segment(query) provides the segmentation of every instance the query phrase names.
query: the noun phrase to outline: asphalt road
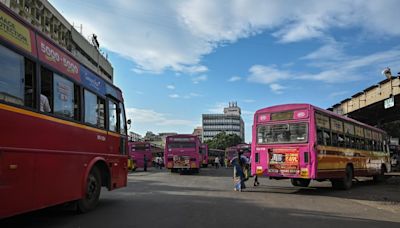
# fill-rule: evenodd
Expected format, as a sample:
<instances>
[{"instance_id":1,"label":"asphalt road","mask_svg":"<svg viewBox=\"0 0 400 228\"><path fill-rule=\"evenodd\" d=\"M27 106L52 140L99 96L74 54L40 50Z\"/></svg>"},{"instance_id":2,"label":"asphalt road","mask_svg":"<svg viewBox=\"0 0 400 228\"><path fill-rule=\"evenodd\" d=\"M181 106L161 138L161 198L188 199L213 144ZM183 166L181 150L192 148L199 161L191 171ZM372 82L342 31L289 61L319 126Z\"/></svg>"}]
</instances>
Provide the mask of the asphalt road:
<instances>
[{"instance_id":1,"label":"asphalt road","mask_svg":"<svg viewBox=\"0 0 400 228\"><path fill-rule=\"evenodd\" d=\"M261 186L252 188L252 179L248 184L248 188L243 192L233 192L232 170L223 168L217 170L210 168L201 170L200 174L186 175L172 174L168 172L151 169L147 172L138 171L129 175L129 183L127 188L109 192L103 189L100 202L96 210L85 214L76 214L71 208L60 206L13 217L0 221L0 228L13 227L71 227L75 228L96 227L164 227L219 227L223 228L232 227L361 227L400 227L400 177L390 179L385 183L376 185L369 181L355 182L353 188L349 191L337 191L330 189L330 182L312 182L309 188L292 187L289 181L285 180L278 181L265 178L259 178Z\"/></svg>"}]
</instances>

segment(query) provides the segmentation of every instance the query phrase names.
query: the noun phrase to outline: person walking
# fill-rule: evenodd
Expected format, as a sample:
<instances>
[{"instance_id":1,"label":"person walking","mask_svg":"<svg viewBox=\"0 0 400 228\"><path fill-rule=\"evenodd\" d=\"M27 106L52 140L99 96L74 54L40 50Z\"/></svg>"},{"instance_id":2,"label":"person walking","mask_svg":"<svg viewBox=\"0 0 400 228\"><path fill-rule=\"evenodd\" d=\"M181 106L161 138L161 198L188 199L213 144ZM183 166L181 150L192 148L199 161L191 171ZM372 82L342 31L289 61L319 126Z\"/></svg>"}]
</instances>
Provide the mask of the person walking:
<instances>
[{"instance_id":1,"label":"person walking","mask_svg":"<svg viewBox=\"0 0 400 228\"><path fill-rule=\"evenodd\" d=\"M245 181L245 177L243 169L247 162L247 159L244 159L241 152L239 152L237 157L236 155L230 162L234 168L233 174L234 184L234 190L237 191L241 191L246 188L244 181Z\"/></svg>"},{"instance_id":2,"label":"person walking","mask_svg":"<svg viewBox=\"0 0 400 228\"><path fill-rule=\"evenodd\" d=\"M219 165L220 161L218 156L216 156L214 162L216 169L220 168L219 167Z\"/></svg>"},{"instance_id":3,"label":"person walking","mask_svg":"<svg viewBox=\"0 0 400 228\"><path fill-rule=\"evenodd\" d=\"M147 172L147 164L148 160L145 154L144 156L144 160L143 158L144 164L144 172Z\"/></svg>"},{"instance_id":4,"label":"person walking","mask_svg":"<svg viewBox=\"0 0 400 228\"><path fill-rule=\"evenodd\" d=\"M158 157L158 161L159 169L162 169L163 165L163 159L160 155L160 157Z\"/></svg>"}]
</instances>

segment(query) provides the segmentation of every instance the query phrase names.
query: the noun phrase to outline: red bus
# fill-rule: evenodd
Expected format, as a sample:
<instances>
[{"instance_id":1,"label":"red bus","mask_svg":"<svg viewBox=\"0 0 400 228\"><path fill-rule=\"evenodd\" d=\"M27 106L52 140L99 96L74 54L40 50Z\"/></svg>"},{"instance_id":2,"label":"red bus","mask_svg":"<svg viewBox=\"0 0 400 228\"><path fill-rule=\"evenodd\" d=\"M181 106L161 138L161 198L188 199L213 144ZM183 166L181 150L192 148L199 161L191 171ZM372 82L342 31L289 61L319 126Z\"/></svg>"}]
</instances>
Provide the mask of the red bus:
<instances>
[{"instance_id":1,"label":"red bus","mask_svg":"<svg viewBox=\"0 0 400 228\"><path fill-rule=\"evenodd\" d=\"M390 172L388 141L386 133L378 128L372 127L357 121L314 106L309 104L288 104L264 108L254 114L252 153L251 165L253 174L264 175L274 179L290 179L294 186L308 187L311 180L323 181L330 180L334 189L349 189L352 185L352 181L355 176L363 176L374 177L375 181L383 180L385 172Z\"/></svg>"},{"instance_id":2,"label":"red bus","mask_svg":"<svg viewBox=\"0 0 400 228\"><path fill-rule=\"evenodd\" d=\"M201 149L200 151L202 159L202 167L204 167L204 168L208 166L209 162L209 152L208 145L206 144L201 144Z\"/></svg>"},{"instance_id":3,"label":"red bus","mask_svg":"<svg viewBox=\"0 0 400 228\"><path fill-rule=\"evenodd\" d=\"M202 159L200 152L200 148L201 144L199 138L193 135L177 134L179 135L167 136L166 141L164 156L164 161L167 168L172 170L170 172L177 172L190 171L198 173L201 165Z\"/></svg>"},{"instance_id":4,"label":"red bus","mask_svg":"<svg viewBox=\"0 0 400 228\"><path fill-rule=\"evenodd\" d=\"M133 171L137 168L144 168L144 159L146 155L147 164L147 167L151 167L152 165L153 156L152 151L152 147L150 143L146 142L130 142L128 143L129 147L129 154L133 162Z\"/></svg>"},{"instance_id":5,"label":"red bus","mask_svg":"<svg viewBox=\"0 0 400 228\"><path fill-rule=\"evenodd\" d=\"M122 94L120 90L101 78L81 64L71 55L6 7L0 2L0 130L0 214L0 218L7 217L71 201L77 202L78 211L85 212L92 209L97 205L102 185L110 190L127 186L127 129Z\"/></svg>"}]
</instances>

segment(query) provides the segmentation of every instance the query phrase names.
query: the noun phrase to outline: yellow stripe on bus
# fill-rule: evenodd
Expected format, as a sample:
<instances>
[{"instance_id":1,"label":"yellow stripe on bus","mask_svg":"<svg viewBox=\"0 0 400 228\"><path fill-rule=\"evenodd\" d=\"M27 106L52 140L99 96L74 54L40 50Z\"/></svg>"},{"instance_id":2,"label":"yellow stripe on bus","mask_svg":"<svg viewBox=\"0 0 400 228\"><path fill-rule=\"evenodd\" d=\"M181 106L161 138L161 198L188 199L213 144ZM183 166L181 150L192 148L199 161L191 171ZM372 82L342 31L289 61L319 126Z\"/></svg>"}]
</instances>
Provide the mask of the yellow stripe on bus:
<instances>
[{"instance_id":1,"label":"yellow stripe on bus","mask_svg":"<svg viewBox=\"0 0 400 228\"><path fill-rule=\"evenodd\" d=\"M0 103L0 109L20 114L34 117L62 124L80 128L83 129L96 132L98 133L107 134L107 131L98 129L84 125L76 123L71 122L53 117L37 113L19 108L14 107ZM121 135L110 132L108 132L109 135L117 137L121 137L119 136Z\"/></svg>"}]
</instances>

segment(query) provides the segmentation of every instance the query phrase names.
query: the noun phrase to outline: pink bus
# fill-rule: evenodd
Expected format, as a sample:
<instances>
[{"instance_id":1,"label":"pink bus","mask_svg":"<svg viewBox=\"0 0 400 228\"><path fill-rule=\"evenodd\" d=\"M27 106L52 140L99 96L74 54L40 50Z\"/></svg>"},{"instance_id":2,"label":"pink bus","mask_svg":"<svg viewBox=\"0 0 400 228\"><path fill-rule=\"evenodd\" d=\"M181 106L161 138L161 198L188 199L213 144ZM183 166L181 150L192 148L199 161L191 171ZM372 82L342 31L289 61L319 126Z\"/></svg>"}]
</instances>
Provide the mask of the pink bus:
<instances>
[{"instance_id":1,"label":"pink bus","mask_svg":"<svg viewBox=\"0 0 400 228\"><path fill-rule=\"evenodd\" d=\"M200 151L202 159L202 167L207 167L209 163L209 154L208 145L206 144L201 144L201 149Z\"/></svg>"},{"instance_id":2,"label":"pink bus","mask_svg":"<svg viewBox=\"0 0 400 228\"><path fill-rule=\"evenodd\" d=\"M349 189L352 185L352 181L355 176L366 176L373 177L376 182L384 179L384 173L390 170L388 143L386 133L381 130L354 120L308 104L286 104L265 108L257 111L254 116L251 166L253 174L268 176L272 179L290 179L294 186L307 187L311 180L323 181L330 180L334 189Z\"/></svg>"},{"instance_id":3,"label":"pink bus","mask_svg":"<svg viewBox=\"0 0 400 228\"><path fill-rule=\"evenodd\" d=\"M190 171L198 174L202 160L200 153L200 149L201 143L197 136L185 134L177 134L179 135L167 136L164 155L164 159L166 167L172 171L170 172L179 172Z\"/></svg>"},{"instance_id":4,"label":"pink bus","mask_svg":"<svg viewBox=\"0 0 400 228\"><path fill-rule=\"evenodd\" d=\"M225 159L227 159L229 161L233 159L233 157L237 156L237 147L235 146L230 147L226 148L225 153Z\"/></svg>"},{"instance_id":5,"label":"pink bus","mask_svg":"<svg viewBox=\"0 0 400 228\"><path fill-rule=\"evenodd\" d=\"M129 155L133 161L133 171L137 168L144 168L144 158L146 155L147 163L147 167L151 167L152 165L152 161L153 157L150 143L146 142L130 142L128 143L129 147Z\"/></svg>"}]
</instances>

